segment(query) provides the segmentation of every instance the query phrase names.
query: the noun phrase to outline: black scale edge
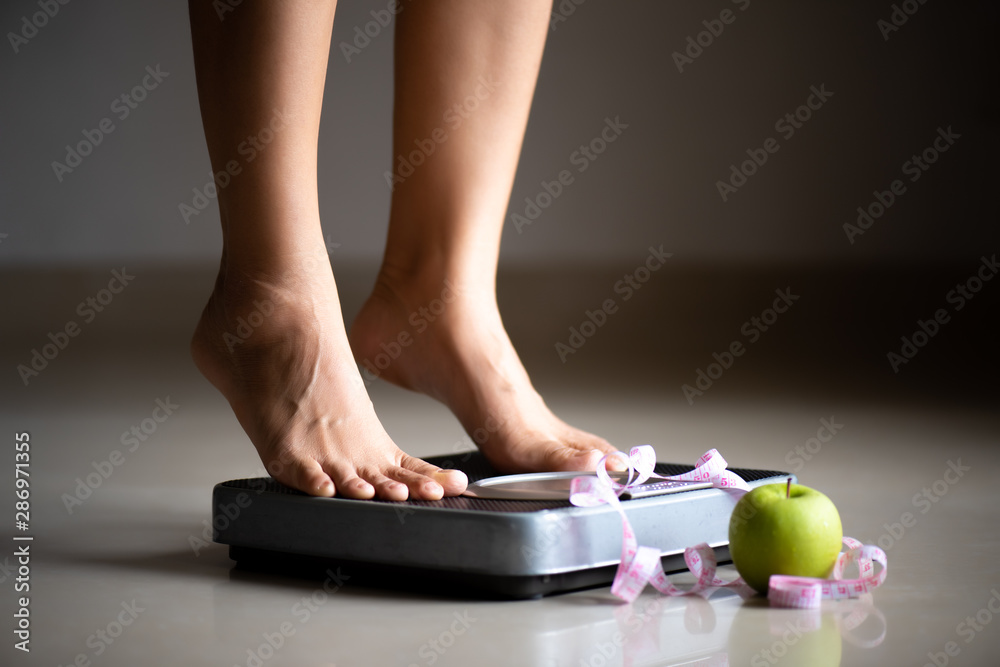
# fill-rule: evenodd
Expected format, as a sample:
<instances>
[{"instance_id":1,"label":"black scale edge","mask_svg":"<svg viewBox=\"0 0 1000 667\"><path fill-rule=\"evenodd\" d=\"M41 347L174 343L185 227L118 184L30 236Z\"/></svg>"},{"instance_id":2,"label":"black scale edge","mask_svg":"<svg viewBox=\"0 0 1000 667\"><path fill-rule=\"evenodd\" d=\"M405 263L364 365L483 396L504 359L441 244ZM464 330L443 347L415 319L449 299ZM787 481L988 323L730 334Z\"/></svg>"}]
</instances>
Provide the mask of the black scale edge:
<instances>
[{"instance_id":1,"label":"black scale edge","mask_svg":"<svg viewBox=\"0 0 1000 667\"><path fill-rule=\"evenodd\" d=\"M463 497L450 497L435 501L410 500L399 503L374 499L365 502L402 504L410 506L498 512L526 512L571 507L568 501L529 500L525 501L483 499ZM439 467L459 469L466 473L470 482L499 475L480 452L468 452L461 455L427 457L426 461ZM226 481L222 484L227 487L249 489L259 492L269 492L305 496L306 494L290 488L270 478L263 478L265 486L261 487L261 478ZM752 469L730 468L729 470L748 482L779 476L787 476L785 472ZM657 463L655 469L656 474L672 476L691 471L694 466L663 463Z\"/></svg>"}]
</instances>

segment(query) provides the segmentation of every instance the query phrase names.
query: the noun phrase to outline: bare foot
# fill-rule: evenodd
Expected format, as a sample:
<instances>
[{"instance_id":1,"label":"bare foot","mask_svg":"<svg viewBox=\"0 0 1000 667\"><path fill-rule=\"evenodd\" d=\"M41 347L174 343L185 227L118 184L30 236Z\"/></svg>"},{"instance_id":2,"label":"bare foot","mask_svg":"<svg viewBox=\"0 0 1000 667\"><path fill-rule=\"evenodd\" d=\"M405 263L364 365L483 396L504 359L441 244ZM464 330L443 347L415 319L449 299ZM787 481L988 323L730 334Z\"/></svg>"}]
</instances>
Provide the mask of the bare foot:
<instances>
[{"instance_id":1,"label":"bare foot","mask_svg":"<svg viewBox=\"0 0 1000 667\"><path fill-rule=\"evenodd\" d=\"M370 373L401 386L430 395L448 406L496 469L506 472L573 470L592 470L603 455L616 449L604 439L568 425L551 412L533 386L504 329L491 286L477 287L415 276L395 276L383 266L375 288L352 325L350 333L351 345L358 363Z\"/></svg>"},{"instance_id":2,"label":"bare foot","mask_svg":"<svg viewBox=\"0 0 1000 667\"><path fill-rule=\"evenodd\" d=\"M389 500L432 499L461 494L468 482L463 472L445 471L402 452L384 431L376 415L348 345L332 274L324 255L314 271L273 271L266 275L219 277L190 344L198 369L225 395L271 476L310 495L366 499L375 496Z\"/></svg>"}]
</instances>

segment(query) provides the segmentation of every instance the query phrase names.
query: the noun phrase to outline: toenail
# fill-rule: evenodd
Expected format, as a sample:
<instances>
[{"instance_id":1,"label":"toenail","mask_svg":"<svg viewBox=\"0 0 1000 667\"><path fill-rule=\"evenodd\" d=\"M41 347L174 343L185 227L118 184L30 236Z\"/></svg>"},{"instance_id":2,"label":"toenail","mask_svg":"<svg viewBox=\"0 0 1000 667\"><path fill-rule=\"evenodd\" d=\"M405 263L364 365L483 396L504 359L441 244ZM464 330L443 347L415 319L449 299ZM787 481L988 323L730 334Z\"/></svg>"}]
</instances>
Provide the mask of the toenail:
<instances>
[{"instance_id":1,"label":"toenail","mask_svg":"<svg viewBox=\"0 0 1000 667\"><path fill-rule=\"evenodd\" d=\"M459 470L442 470L432 475L439 483L443 488L449 489L453 492L458 489L467 487L469 482L468 477L465 473Z\"/></svg>"},{"instance_id":2,"label":"toenail","mask_svg":"<svg viewBox=\"0 0 1000 667\"><path fill-rule=\"evenodd\" d=\"M626 471L628 467L626 456L623 452L616 452L608 455L606 462L606 467L608 470L619 471ZM604 456L604 452L600 452L601 456Z\"/></svg>"}]
</instances>

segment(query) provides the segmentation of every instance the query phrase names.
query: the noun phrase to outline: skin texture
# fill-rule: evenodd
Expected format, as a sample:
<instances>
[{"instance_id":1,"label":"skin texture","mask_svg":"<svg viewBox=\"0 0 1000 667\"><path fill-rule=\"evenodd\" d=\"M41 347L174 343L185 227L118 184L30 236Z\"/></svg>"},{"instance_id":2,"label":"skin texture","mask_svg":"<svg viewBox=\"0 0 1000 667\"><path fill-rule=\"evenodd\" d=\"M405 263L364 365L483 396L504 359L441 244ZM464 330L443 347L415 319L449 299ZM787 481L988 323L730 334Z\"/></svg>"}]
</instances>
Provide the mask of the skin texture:
<instances>
[{"instance_id":1,"label":"skin texture","mask_svg":"<svg viewBox=\"0 0 1000 667\"><path fill-rule=\"evenodd\" d=\"M551 4L532 0L437 0L408 4L396 17L394 155L407 154L441 127L448 135L413 173L395 182L385 256L374 288L348 334L320 225L317 176L317 141L335 4L327 0L290 0L242 4L220 21L209 1L189 0L201 115L214 172L223 171L229 161L239 160L242 168L218 194L224 244L219 274L191 343L196 366L226 397L270 474L285 484L317 496L435 499L463 492L467 482L462 472L441 470L402 452L379 424L357 365L376 369L380 378L429 395L447 404L493 464L505 471L590 470L612 446L601 438L569 426L552 414L533 387L505 331L496 305L495 280L501 232L547 32ZM443 306L425 326L413 325L414 314L437 304ZM262 146L250 162L238 147L254 136ZM375 365L379 354L396 343L399 351L388 365ZM446 115L456 104L464 106L464 115Z\"/></svg>"},{"instance_id":2,"label":"skin texture","mask_svg":"<svg viewBox=\"0 0 1000 667\"><path fill-rule=\"evenodd\" d=\"M773 484L755 488L744 496L734 508L729 527L730 550L735 566L748 585L762 593L767 593L769 577L773 574L781 574L820 578L827 577L841 548L842 526L836 507L826 495L807 487L794 484L790 486L790 498L786 498L786 484Z\"/></svg>"}]
</instances>

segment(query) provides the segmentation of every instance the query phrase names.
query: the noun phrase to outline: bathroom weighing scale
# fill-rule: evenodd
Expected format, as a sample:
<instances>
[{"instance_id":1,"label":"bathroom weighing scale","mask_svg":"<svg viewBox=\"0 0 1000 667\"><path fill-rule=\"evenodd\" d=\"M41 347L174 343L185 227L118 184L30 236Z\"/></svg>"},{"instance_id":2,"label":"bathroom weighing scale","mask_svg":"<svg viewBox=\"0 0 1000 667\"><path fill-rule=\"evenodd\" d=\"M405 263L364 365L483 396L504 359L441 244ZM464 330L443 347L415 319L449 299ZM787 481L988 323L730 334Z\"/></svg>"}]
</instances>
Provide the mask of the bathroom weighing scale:
<instances>
[{"instance_id":1,"label":"bathroom weighing scale","mask_svg":"<svg viewBox=\"0 0 1000 667\"><path fill-rule=\"evenodd\" d=\"M501 477L478 451L459 456L426 458L433 465L463 470L470 480L468 495L433 501L392 501L310 497L269 478L231 480L216 485L213 492L214 541L229 545L229 556L243 568L301 574L337 572L356 583L399 584L423 583L442 593L526 598L610 584L621 556L622 522L611 506L575 507L568 500L569 480L588 473L545 473ZM728 562L728 524L736 499L731 493L700 483L669 483L655 479L621 499L640 544L660 549L665 572L684 570L683 550L704 541L714 548L718 562ZM794 479L794 475L776 471L729 468L752 487ZM671 477L692 470L692 466L658 463L654 472Z\"/></svg>"}]
</instances>

